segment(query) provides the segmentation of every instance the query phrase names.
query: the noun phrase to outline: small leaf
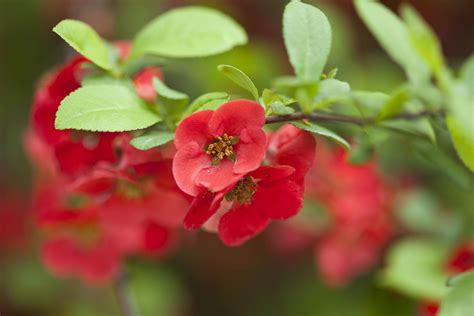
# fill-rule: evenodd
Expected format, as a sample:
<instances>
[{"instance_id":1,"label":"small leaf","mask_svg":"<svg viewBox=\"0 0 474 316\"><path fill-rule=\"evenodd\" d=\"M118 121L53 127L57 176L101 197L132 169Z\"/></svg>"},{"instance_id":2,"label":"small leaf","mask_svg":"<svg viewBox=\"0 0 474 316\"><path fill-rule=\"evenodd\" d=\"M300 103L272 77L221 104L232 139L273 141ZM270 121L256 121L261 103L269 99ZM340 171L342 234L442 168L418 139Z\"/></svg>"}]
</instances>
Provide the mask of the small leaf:
<instances>
[{"instance_id":1,"label":"small leaf","mask_svg":"<svg viewBox=\"0 0 474 316\"><path fill-rule=\"evenodd\" d=\"M446 120L451 137L455 148L458 155L465 165L474 173L474 143L470 139L470 138L465 135L458 122L454 117L448 116Z\"/></svg>"},{"instance_id":2,"label":"small leaf","mask_svg":"<svg viewBox=\"0 0 474 316\"><path fill-rule=\"evenodd\" d=\"M186 110L183 114L181 120L193 113L201 110L205 110L209 109L213 110L223 104L229 101L230 97L228 93L224 92L211 92L200 96L193 101Z\"/></svg>"},{"instance_id":3,"label":"small leaf","mask_svg":"<svg viewBox=\"0 0 474 316\"><path fill-rule=\"evenodd\" d=\"M401 292L419 299L432 300L441 299L446 292L445 281L448 275L444 271L444 264L447 253L447 249L444 245L436 243L432 241L419 239L406 239L392 246L388 255L386 268L382 272L380 279L382 285L395 289Z\"/></svg>"},{"instance_id":4,"label":"small leaf","mask_svg":"<svg viewBox=\"0 0 474 316\"><path fill-rule=\"evenodd\" d=\"M439 73L445 65L440 43L436 35L430 27L412 6L405 4L401 8L401 13L407 26L412 44L419 54L431 68L434 73Z\"/></svg>"},{"instance_id":5,"label":"small leaf","mask_svg":"<svg viewBox=\"0 0 474 316\"><path fill-rule=\"evenodd\" d=\"M181 92L172 89L167 86L159 79L155 77L154 79L153 77L153 85L156 91L160 97L176 101L188 101L189 97L185 94Z\"/></svg>"},{"instance_id":6,"label":"small leaf","mask_svg":"<svg viewBox=\"0 0 474 316\"><path fill-rule=\"evenodd\" d=\"M473 296L474 290L474 271L464 273L460 276L458 276L453 288L451 289L441 303L440 316L467 316L472 315L474 304L473 305L474 300Z\"/></svg>"},{"instance_id":7,"label":"small leaf","mask_svg":"<svg viewBox=\"0 0 474 316\"><path fill-rule=\"evenodd\" d=\"M325 108L337 102L342 99L346 98L350 90L350 85L346 82L335 79L330 78L321 81L319 87L318 92L314 100L315 105L311 109L318 109Z\"/></svg>"},{"instance_id":8,"label":"small leaf","mask_svg":"<svg viewBox=\"0 0 474 316\"><path fill-rule=\"evenodd\" d=\"M382 106L382 108L377 116L377 120L381 121L392 117L398 114L402 111L404 106L409 98L409 94L406 88L402 88L397 91L392 95L390 97Z\"/></svg>"},{"instance_id":9,"label":"small leaf","mask_svg":"<svg viewBox=\"0 0 474 316\"><path fill-rule=\"evenodd\" d=\"M311 80L318 81L326 64L331 47L332 36L331 33L331 27L328 20L322 11L313 6L297 1L292 1L285 8L283 19L283 32L285 44L289 57L291 63L298 78L302 80Z\"/></svg>"},{"instance_id":10,"label":"small leaf","mask_svg":"<svg viewBox=\"0 0 474 316\"><path fill-rule=\"evenodd\" d=\"M255 85L252 81L244 72L237 68L229 65L219 65L218 70L228 77L231 80L238 85L251 93L256 101L260 100L259 99L259 94L258 90Z\"/></svg>"},{"instance_id":11,"label":"small leaf","mask_svg":"<svg viewBox=\"0 0 474 316\"><path fill-rule=\"evenodd\" d=\"M62 101L56 115L55 127L58 129L73 129L93 131L112 132L128 131L146 128L160 121L160 117L153 111L148 108L128 87L120 85L91 85L77 89L65 98Z\"/></svg>"},{"instance_id":12,"label":"small leaf","mask_svg":"<svg viewBox=\"0 0 474 316\"><path fill-rule=\"evenodd\" d=\"M170 132L158 131L151 131L143 133L144 134L134 138L129 143L134 147L140 150L147 150L168 143L174 139L174 133Z\"/></svg>"},{"instance_id":13,"label":"small leaf","mask_svg":"<svg viewBox=\"0 0 474 316\"><path fill-rule=\"evenodd\" d=\"M348 158L349 162L355 165L364 165L372 158L374 149L372 144L369 139L369 138L364 136L366 135L357 137L355 141L356 145L352 147L352 149Z\"/></svg>"},{"instance_id":14,"label":"small leaf","mask_svg":"<svg viewBox=\"0 0 474 316\"><path fill-rule=\"evenodd\" d=\"M318 135L326 137L338 143L347 149L350 149L350 145L345 139L338 135L334 132L324 127L318 125L314 123L299 121L295 121L297 122L291 122L291 124L298 128L302 129L315 134Z\"/></svg>"},{"instance_id":15,"label":"small leaf","mask_svg":"<svg viewBox=\"0 0 474 316\"><path fill-rule=\"evenodd\" d=\"M154 54L160 56L174 58L203 57L222 53L229 50L238 45L242 45L247 43L247 36L242 27L229 17L218 11L210 8L193 6L170 10L152 21L139 32L134 41L130 57L130 60L145 54Z\"/></svg>"},{"instance_id":16,"label":"small leaf","mask_svg":"<svg viewBox=\"0 0 474 316\"><path fill-rule=\"evenodd\" d=\"M328 76L329 79L331 79L335 78L338 72L338 68L335 68L333 69L329 72L327 76Z\"/></svg>"},{"instance_id":17,"label":"small leaf","mask_svg":"<svg viewBox=\"0 0 474 316\"><path fill-rule=\"evenodd\" d=\"M465 62L461 68L460 73L460 78L465 82L467 86L472 88L473 90L474 88L474 55L471 55Z\"/></svg>"},{"instance_id":18,"label":"small leaf","mask_svg":"<svg viewBox=\"0 0 474 316\"><path fill-rule=\"evenodd\" d=\"M294 113L294 109L283 104L278 102L277 102L270 104L270 108L274 114L279 115L288 115Z\"/></svg>"},{"instance_id":19,"label":"small leaf","mask_svg":"<svg viewBox=\"0 0 474 316\"><path fill-rule=\"evenodd\" d=\"M108 46L96 32L88 25L80 21L67 19L62 21L53 28L53 31L66 41L70 46L93 63L106 70L111 70L113 67L112 56L111 51Z\"/></svg>"},{"instance_id":20,"label":"small leaf","mask_svg":"<svg viewBox=\"0 0 474 316\"><path fill-rule=\"evenodd\" d=\"M357 11L359 15L374 36L390 57L402 67L412 82L417 83L422 83L428 81L430 74L429 68L413 46L411 40L408 30L401 20L392 12L382 4L374 1L366 0L356 0L355 3Z\"/></svg>"}]
</instances>

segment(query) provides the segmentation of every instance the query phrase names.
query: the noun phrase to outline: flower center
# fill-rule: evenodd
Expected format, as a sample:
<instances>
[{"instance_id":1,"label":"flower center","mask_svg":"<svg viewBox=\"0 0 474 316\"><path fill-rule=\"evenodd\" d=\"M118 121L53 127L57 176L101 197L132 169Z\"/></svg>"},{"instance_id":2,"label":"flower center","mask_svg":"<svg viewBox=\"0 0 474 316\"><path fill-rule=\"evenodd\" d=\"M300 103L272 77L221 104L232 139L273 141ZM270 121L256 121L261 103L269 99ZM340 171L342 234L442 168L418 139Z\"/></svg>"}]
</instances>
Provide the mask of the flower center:
<instances>
[{"instance_id":1,"label":"flower center","mask_svg":"<svg viewBox=\"0 0 474 316\"><path fill-rule=\"evenodd\" d=\"M236 136L230 136L225 133L223 136L218 136L214 137L214 139L212 143L206 145L204 149L207 154L213 157L212 165L217 165L220 161L226 158L234 162L236 158L235 155L233 145L237 144L240 138Z\"/></svg>"},{"instance_id":2,"label":"flower center","mask_svg":"<svg viewBox=\"0 0 474 316\"><path fill-rule=\"evenodd\" d=\"M249 204L253 201L253 196L257 190L257 184L250 176L246 176L246 177L239 181L231 191L225 194L225 199L230 202L231 201L235 201L240 204Z\"/></svg>"}]
</instances>

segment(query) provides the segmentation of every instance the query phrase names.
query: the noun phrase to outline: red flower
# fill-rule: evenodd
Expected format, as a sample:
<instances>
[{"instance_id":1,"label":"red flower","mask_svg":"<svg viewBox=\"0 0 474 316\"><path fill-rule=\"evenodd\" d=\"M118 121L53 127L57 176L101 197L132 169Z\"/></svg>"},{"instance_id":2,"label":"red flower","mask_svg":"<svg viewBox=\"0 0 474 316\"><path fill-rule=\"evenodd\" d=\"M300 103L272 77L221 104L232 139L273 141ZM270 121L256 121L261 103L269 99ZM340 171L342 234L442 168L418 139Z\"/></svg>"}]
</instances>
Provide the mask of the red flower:
<instances>
[{"instance_id":1,"label":"red flower","mask_svg":"<svg viewBox=\"0 0 474 316\"><path fill-rule=\"evenodd\" d=\"M297 214L302 205L304 191L301 178L308 169L299 163L299 159L290 159L291 155L299 156L298 152L303 158L310 159L314 157L315 145L314 139L305 132L299 131L292 140L281 137L280 133L287 134L290 130L293 135L293 129L283 128L275 137L275 146L276 150L270 160L274 162L286 159L286 165L263 166L249 173L220 192L214 193L204 190L195 198L184 220L185 227L189 229L198 229L216 213L219 219L215 220L220 239L228 246L237 246L261 232L271 220L277 220L286 219ZM286 142L280 142L279 139L286 139ZM295 169L299 166L303 169Z\"/></svg>"},{"instance_id":2,"label":"red flower","mask_svg":"<svg viewBox=\"0 0 474 316\"><path fill-rule=\"evenodd\" d=\"M153 78L157 77L158 78L163 79L163 75L161 71L158 67L148 67L136 75L134 79L134 83L135 89L139 97L148 102L153 102L156 100L157 94L156 90L154 89L153 82Z\"/></svg>"},{"instance_id":3,"label":"red flower","mask_svg":"<svg viewBox=\"0 0 474 316\"><path fill-rule=\"evenodd\" d=\"M173 173L178 186L185 192L196 197L204 188L214 191L220 191L242 178L245 174L258 168L263 160L265 154L266 136L262 129L265 119L264 109L257 103L246 100L235 100L225 104L215 111L208 110L195 113L183 120L177 129L174 142L177 150L173 163Z\"/></svg>"},{"instance_id":4,"label":"red flower","mask_svg":"<svg viewBox=\"0 0 474 316\"><path fill-rule=\"evenodd\" d=\"M435 316L438 314L439 308L439 304L435 302L429 302L422 304L419 309L419 315L422 316Z\"/></svg>"},{"instance_id":5,"label":"red flower","mask_svg":"<svg viewBox=\"0 0 474 316\"><path fill-rule=\"evenodd\" d=\"M447 263L447 270L452 273L462 273L474 269L474 241L468 241L460 245L455 249Z\"/></svg>"},{"instance_id":6,"label":"red flower","mask_svg":"<svg viewBox=\"0 0 474 316\"><path fill-rule=\"evenodd\" d=\"M81 243L75 238L68 236L64 236L46 241L42 247L41 253L43 261L48 270L55 275L61 277L69 277L74 276L79 277L90 283L101 283L109 280L117 276L120 265L120 257L113 244L106 240L100 240L92 244Z\"/></svg>"}]
</instances>

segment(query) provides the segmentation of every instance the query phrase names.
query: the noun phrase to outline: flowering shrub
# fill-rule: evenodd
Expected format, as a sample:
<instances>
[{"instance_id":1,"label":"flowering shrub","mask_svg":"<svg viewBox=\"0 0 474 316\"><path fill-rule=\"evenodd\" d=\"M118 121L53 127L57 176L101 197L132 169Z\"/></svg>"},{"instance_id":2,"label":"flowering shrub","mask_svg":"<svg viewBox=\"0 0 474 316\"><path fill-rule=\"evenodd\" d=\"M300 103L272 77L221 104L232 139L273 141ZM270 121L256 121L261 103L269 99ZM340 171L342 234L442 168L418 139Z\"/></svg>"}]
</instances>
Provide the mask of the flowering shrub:
<instances>
[{"instance_id":1,"label":"flowering shrub","mask_svg":"<svg viewBox=\"0 0 474 316\"><path fill-rule=\"evenodd\" d=\"M458 76L446 65L436 36L412 7L404 7L401 19L378 2L355 0L357 12L389 56L406 71L407 81L393 93L352 91L348 82L336 79L337 69L325 71L332 40L331 26L324 13L315 7L296 0L286 6L283 16L283 38L295 76L277 77L271 89L259 90L248 75L231 65L219 65L218 70L246 91L252 98L232 97L226 92L208 92L192 100L187 94L168 86L163 65L172 59L205 57L221 53L248 42L246 32L229 17L212 9L200 7L177 8L159 16L138 33L131 42L108 43L85 23L74 20L63 20L52 30L79 53L59 69L44 77L34 97L30 123L25 139L25 147L37 171L33 206L37 226L43 234L41 256L48 269L57 276L75 276L91 283L101 284L121 277L124 264L129 256L164 257L179 245L181 229L215 232L225 246L240 246L263 231L274 221L307 221L304 238L281 238L290 247L313 245L318 270L328 283L340 286L381 264L381 283L424 301L434 302L447 297L439 315L452 316L457 287L448 294L438 284L448 276L438 263L445 257L445 246L423 239L406 245L403 240L384 252L397 237L406 237L412 227L398 229L395 190L379 169L377 150L401 135L407 135L407 147L426 160L434 150L470 183L469 172L474 170L474 134L469 105L473 95L474 59L467 60ZM449 262L449 272L461 273L471 268L471 252L461 252ZM301 217L295 218L303 207L305 197L307 202L319 205L330 220L324 225L322 218L307 220L308 213L320 208L305 207ZM424 273L406 264L405 257L436 264L436 268ZM473 274L462 274L457 286L465 288ZM464 168L448 156L451 151L456 152ZM427 284L410 277L410 273L430 280ZM436 308L430 305L425 310L433 313ZM441 139L439 148L435 146L439 134Z\"/></svg>"}]
</instances>

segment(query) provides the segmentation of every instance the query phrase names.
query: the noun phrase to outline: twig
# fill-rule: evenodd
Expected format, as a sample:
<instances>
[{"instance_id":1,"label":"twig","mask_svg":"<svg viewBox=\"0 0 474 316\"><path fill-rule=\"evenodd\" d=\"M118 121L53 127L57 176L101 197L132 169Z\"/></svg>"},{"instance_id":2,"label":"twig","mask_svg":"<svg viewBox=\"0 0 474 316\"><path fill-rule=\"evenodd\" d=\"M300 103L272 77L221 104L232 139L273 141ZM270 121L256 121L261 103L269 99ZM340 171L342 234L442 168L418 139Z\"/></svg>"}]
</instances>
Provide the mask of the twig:
<instances>
[{"instance_id":1,"label":"twig","mask_svg":"<svg viewBox=\"0 0 474 316\"><path fill-rule=\"evenodd\" d=\"M114 285L116 295L120 308L121 312L123 316L138 316L137 312L132 300L128 286L128 277L126 271L122 271L119 275Z\"/></svg>"},{"instance_id":2,"label":"twig","mask_svg":"<svg viewBox=\"0 0 474 316\"><path fill-rule=\"evenodd\" d=\"M306 113L299 112L288 115L282 116L271 116L266 118L266 124L278 123L285 122L301 120L305 119L316 122L340 122L358 125L368 125L376 123L377 119L372 117L366 118L354 117L342 115L330 114L320 112ZM427 117L432 117L441 115L444 115L444 112L434 112L425 111L417 113L406 113L400 114L389 119L392 120L416 120Z\"/></svg>"}]
</instances>

